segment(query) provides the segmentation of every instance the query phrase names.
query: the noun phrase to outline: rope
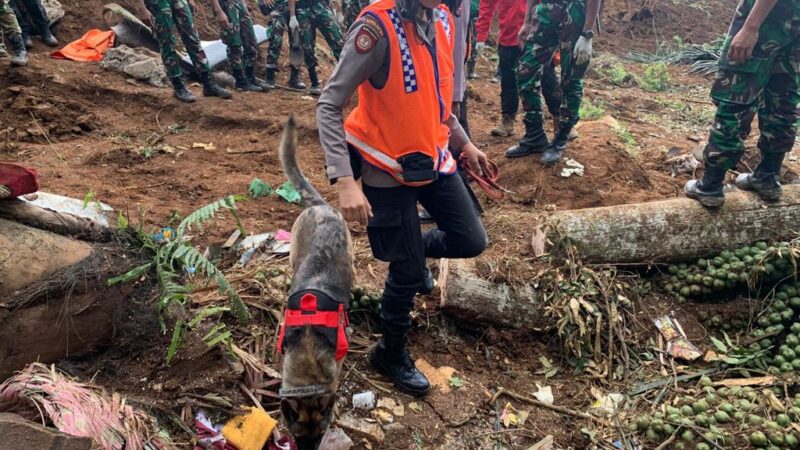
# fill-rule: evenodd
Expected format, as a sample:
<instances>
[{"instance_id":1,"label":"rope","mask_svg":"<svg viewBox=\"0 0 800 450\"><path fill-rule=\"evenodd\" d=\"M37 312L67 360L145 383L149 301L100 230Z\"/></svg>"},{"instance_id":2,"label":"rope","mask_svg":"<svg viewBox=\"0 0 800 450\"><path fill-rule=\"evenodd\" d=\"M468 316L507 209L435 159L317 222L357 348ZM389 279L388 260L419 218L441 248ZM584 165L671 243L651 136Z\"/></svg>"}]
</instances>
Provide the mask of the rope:
<instances>
[{"instance_id":1,"label":"rope","mask_svg":"<svg viewBox=\"0 0 800 450\"><path fill-rule=\"evenodd\" d=\"M461 166L470 178L475 181L488 196L495 200L499 200L503 199L506 192L511 192L496 183L499 177L499 170L497 164L493 161L489 160L485 163L481 164L482 174L476 174L466 163L466 155L461 154Z\"/></svg>"}]
</instances>

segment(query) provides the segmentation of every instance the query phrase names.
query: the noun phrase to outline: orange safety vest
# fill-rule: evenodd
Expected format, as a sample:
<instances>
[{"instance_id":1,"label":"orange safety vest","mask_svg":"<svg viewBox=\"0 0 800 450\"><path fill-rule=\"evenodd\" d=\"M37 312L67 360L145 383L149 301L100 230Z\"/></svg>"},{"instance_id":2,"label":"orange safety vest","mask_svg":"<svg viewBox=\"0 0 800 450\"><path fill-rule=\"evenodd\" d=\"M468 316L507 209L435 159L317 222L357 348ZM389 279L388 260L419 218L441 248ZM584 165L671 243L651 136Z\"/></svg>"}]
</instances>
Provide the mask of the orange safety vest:
<instances>
[{"instance_id":1,"label":"orange safety vest","mask_svg":"<svg viewBox=\"0 0 800 450\"><path fill-rule=\"evenodd\" d=\"M435 43L430 47L417 35L415 24L401 19L394 0L380 0L365 8L362 14L370 14L382 24L389 42L388 77L384 86L378 90L367 80L358 87L358 104L345 121L346 139L368 163L386 172L403 184L414 186L424 185L431 182L405 182L398 158L418 152L433 158L435 170L442 174L453 174L456 169L456 162L448 150L450 131L445 122L451 115L454 77L452 50L454 43L454 21L446 6L441 5L434 10L436 33Z\"/></svg>"}]
</instances>

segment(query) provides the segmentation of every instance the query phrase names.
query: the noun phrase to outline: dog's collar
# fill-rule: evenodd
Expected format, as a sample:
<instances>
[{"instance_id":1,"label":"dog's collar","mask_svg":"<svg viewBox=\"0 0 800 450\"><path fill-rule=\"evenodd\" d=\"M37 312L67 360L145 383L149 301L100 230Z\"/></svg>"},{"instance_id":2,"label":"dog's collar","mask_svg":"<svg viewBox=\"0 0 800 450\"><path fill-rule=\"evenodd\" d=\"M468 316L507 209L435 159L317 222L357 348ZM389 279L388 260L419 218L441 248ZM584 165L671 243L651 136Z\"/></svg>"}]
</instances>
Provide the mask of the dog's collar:
<instances>
[{"instance_id":1,"label":"dog's collar","mask_svg":"<svg viewBox=\"0 0 800 450\"><path fill-rule=\"evenodd\" d=\"M294 388L280 389L279 394L281 398L298 398L311 397L321 395L330 394L331 392L328 386L318 384L313 385L307 385Z\"/></svg>"},{"instance_id":2,"label":"dog's collar","mask_svg":"<svg viewBox=\"0 0 800 450\"><path fill-rule=\"evenodd\" d=\"M292 294L289 299L277 343L277 349L284 354L284 337L286 328L309 326L320 332L332 343L336 350L335 358L338 362L346 355L349 347L346 329L348 325L348 318L344 303L337 302L323 292L315 290L304 290Z\"/></svg>"}]
</instances>

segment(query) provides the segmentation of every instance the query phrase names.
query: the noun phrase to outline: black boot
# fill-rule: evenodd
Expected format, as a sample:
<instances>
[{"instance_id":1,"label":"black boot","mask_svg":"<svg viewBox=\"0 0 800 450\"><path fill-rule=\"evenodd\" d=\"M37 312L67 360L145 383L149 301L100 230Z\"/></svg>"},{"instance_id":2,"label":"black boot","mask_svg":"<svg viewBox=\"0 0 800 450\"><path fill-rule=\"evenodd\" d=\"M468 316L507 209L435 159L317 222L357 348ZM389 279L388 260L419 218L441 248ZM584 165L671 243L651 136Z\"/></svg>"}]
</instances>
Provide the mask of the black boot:
<instances>
[{"instance_id":1,"label":"black boot","mask_svg":"<svg viewBox=\"0 0 800 450\"><path fill-rule=\"evenodd\" d=\"M478 77L475 67L476 65L476 61L471 59L467 62L467 78L471 80L473 79L477 79Z\"/></svg>"},{"instance_id":2,"label":"black boot","mask_svg":"<svg viewBox=\"0 0 800 450\"><path fill-rule=\"evenodd\" d=\"M17 33L18 34L11 34L7 36L11 49L11 56L10 61L12 66L26 66L28 63L27 52L23 38L21 34Z\"/></svg>"},{"instance_id":3,"label":"black boot","mask_svg":"<svg viewBox=\"0 0 800 450\"><path fill-rule=\"evenodd\" d=\"M526 156L531 154L544 152L548 146L548 140L543 128L542 120L532 120L524 119L525 129L525 134L518 145L513 146L506 150L506 157L511 158Z\"/></svg>"},{"instance_id":4,"label":"black boot","mask_svg":"<svg viewBox=\"0 0 800 450\"><path fill-rule=\"evenodd\" d=\"M276 69L274 68L266 68L265 79L265 84L269 87L267 88L271 89L275 88L276 83L275 79L275 75Z\"/></svg>"},{"instance_id":5,"label":"black boot","mask_svg":"<svg viewBox=\"0 0 800 450\"><path fill-rule=\"evenodd\" d=\"M275 87L273 82L273 86L268 85L265 81L260 79L256 77L255 72L255 67L247 67L245 70L245 74L251 84L255 85L261 88L262 91L265 92Z\"/></svg>"},{"instance_id":6,"label":"black boot","mask_svg":"<svg viewBox=\"0 0 800 450\"><path fill-rule=\"evenodd\" d=\"M203 95L207 97L218 97L224 99L228 99L232 98L232 94L228 91L220 86L210 78L210 73L205 73L201 75L201 79L203 86Z\"/></svg>"},{"instance_id":7,"label":"black boot","mask_svg":"<svg viewBox=\"0 0 800 450\"><path fill-rule=\"evenodd\" d=\"M697 200L704 206L710 208L718 208L724 204L724 200L723 183L727 170L717 161L717 157L709 157L709 147L707 146L705 152L705 170L702 180L691 180L686 183L684 190L685 195L690 198Z\"/></svg>"},{"instance_id":8,"label":"black boot","mask_svg":"<svg viewBox=\"0 0 800 450\"><path fill-rule=\"evenodd\" d=\"M402 392L417 397L424 396L430 389L430 384L426 376L417 370L406 347L407 343L407 332L399 333L392 333L384 323L384 334L370 355L370 361L375 368L392 380L395 387Z\"/></svg>"},{"instance_id":9,"label":"black boot","mask_svg":"<svg viewBox=\"0 0 800 450\"><path fill-rule=\"evenodd\" d=\"M45 26L40 32L40 36L44 44L51 47L55 47L59 45L59 42L51 32L49 26Z\"/></svg>"},{"instance_id":10,"label":"black boot","mask_svg":"<svg viewBox=\"0 0 800 450\"><path fill-rule=\"evenodd\" d=\"M25 49L29 49L33 48L33 44L32 37L27 33L23 31L22 36L23 41Z\"/></svg>"},{"instance_id":11,"label":"black boot","mask_svg":"<svg viewBox=\"0 0 800 450\"><path fill-rule=\"evenodd\" d=\"M541 157L541 162L546 165L551 165L556 163L561 160L571 131L572 131L573 125L567 121L559 121L558 125L558 129L554 137L553 141Z\"/></svg>"},{"instance_id":12,"label":"black boot","mask_svg":"<svg viewBox=\"0 0 800 450\"><path fill-rule=\"evenodd\" d=\"M291 67L290 73L290 77L288 81L288 86L291 88L300 90L304 90L308 87L299 80L299 71L296 67Z\"/></svg>"},{"instance_id":13,"label":"black boot","mask_svg":"<svg viewBox=\"0 0 800 450\"><path fill-rule=\"evenodd\" d=\"M250 81L243 70L234 70L235 88L237 90L251 92L262 92L263 90L258 86L250 82Z\"/></svg>"},{"instance_id":14,"label":"black boot","mask_svg":"<svg viewBox=\"0 0 800 450\"><path fill-rule=\"evenodd\" d=\"M764 201L773 202L780 200L782 193L782 187L779 181L780 177L780 172L785 153L762 153L762 161L753 173L743 173L738 176L735 181L735 185L740 189L756 192Z\"/></svg>"},{"instance_id":15,"label":"black boot","mask_svg":"<svg viewBox=\"0 0 800 450\"><path fill-rule=\"evenodd\" d=\"M172 84L174 89L173 96L182 102L188 103L192 103L197 100L196 96L188 90L182 81L180 77L176 77L171 79Z\"/></svg>"},{"instance_id":16,"label":"black boot","mask_svg":"<svg viewBox=\"0 0 800 450\"><path fill-rule=\"evenodd\" d=\"M321 90L316 68L308 68L308 72L311 85L309 90L309 94L314 96L318 96L321 94Z\"/></svg>"}]
</instances>

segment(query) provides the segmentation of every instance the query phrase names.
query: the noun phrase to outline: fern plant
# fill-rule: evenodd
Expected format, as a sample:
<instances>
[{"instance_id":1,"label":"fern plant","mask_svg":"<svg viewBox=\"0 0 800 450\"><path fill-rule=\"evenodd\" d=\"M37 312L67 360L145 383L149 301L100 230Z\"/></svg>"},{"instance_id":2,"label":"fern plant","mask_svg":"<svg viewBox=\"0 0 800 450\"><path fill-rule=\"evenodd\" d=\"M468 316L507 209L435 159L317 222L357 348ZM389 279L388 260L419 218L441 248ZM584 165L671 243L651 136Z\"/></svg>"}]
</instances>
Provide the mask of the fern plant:
<instances>
[{"instance_id":1,"label":"fern plant","mask_svg":"<svg viewBox=\"0 0 800 450\"><path fill-rule=\"evenodd\" d=\"M186 243L186 233L212 219L222 210L227 210L235 219L238 227L244 235L243 227L236 208L236 203L246 197L235 195L231 195L204 206L185 217L178 226L173 239L161 245L157 244L151 237L140 229L136 233L137 241L143 249L152 251L154 255L152 261L132 269L126 273L108 280L109 285L135 280L154 270L156 279L161 291L158 309L159 322L163 333L167 333L167 326L163 319L165 310L174 307L178 308L180 312L173 328L171 341L167 351L166 359L169 364L182 343L185 333L197 327L204 320L230 311L241 325L250 321L249 312L236 291L230 284L223 273L196 248ZM187 316L186 303L193 287L181 283L178 273L179 268L194 268L196 274L204 276L207 280L215 282L221 292L227 295L230 307L203 308L189 322L182 318ZM218 323L202 338L208 346L222 345L229 346L231 335L224 323Z\"/></svg>"}]
</instances>

